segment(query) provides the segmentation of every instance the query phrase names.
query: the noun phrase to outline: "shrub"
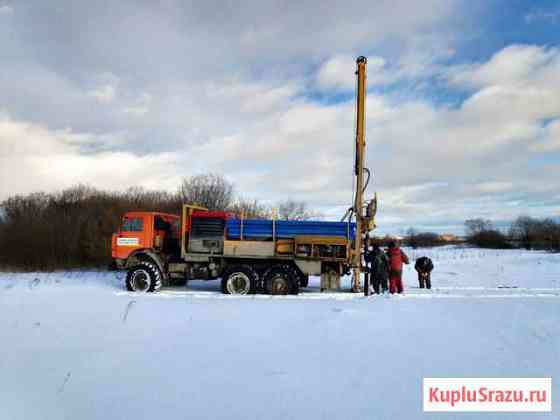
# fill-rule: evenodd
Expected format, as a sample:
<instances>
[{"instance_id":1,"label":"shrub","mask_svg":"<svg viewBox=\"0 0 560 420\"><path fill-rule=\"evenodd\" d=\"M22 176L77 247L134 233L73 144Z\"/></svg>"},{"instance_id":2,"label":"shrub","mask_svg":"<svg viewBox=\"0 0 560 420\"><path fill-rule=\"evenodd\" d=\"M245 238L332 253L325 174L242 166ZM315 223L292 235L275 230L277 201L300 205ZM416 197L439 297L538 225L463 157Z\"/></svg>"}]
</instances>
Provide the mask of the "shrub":
<instances>
[{"instance_id":1,"label":"shrub","mask_svg":"<svg viewBox=\"0 0 560 420\"><path fill-rule=\"evenodd\" d=\"M511 248L506 235L497 230L492 229L490 230L484 230L477 233L473 235L468 238L468 242L472 244L482 248L503 249Z\"/></svg>"}]
</instances>

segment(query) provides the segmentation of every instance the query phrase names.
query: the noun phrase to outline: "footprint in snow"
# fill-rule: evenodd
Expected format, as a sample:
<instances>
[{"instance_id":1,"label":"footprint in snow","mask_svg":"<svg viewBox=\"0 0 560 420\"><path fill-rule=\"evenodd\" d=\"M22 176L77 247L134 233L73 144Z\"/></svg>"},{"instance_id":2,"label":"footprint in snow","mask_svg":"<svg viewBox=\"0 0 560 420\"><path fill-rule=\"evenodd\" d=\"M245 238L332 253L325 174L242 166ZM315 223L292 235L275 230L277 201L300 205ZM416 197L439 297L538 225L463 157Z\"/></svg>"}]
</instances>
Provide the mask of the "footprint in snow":
<instances>
[{"instance_id":1,"label":"footprint in snow","mask_svg":"<svg viewBox=\"0 0 560 420\"><path fill-rule=\"evenodd\" d=\"M64 379L64 380L61 386L60 387L59 386L58 393L62 393L63 392L66 385L70 379L71 375L71 372L68 372Z\"/></svg>"},{"instance_id":2,"label":"footprint in snow","mask_svg":"<svg viewBox=\"0 0 560 420\"><path fill-rule=\"evenodd\" d=\"M39 286L40 282L41 282L39 278L36 278L29 282L29 289L31 289L31 290L38 286Z\"/></svg>"},{"instance_id":3,"label":"footprint in snow","mask_svg":"<svg viewBox=\"0 0 560 420\"><path fill-rule=\"evenodd\" d=\"M132 308L136 303L136 301L135 300L131 300L127 305L125 309L125 311L122 318L122 322L125 323L127 321L130 311Z\"/></svg>"},{"instance_id":4,"label":"footprint in snow","mask_svg":"<svg viewBox=\"0 0 560 420\"><path fill-rule=\"evenodd\" d=\"M275 376L283 376L288 374L287 372L280 370L270 370L272 371L267 371L263 374L268 377Z\"/></svg>"},{"instance_id":5,"label":"footprint in snow","mask_svg":"<svg viewBox=\"0 0 560 420\"><path fill-rule=\"evenodd\" d=\"M544 329L537 326L531 329L531 335L537 339L542 342L547 342L551 340L552 338L551 334L549 333L545 330Z\"/></svg>"}]
</instances>

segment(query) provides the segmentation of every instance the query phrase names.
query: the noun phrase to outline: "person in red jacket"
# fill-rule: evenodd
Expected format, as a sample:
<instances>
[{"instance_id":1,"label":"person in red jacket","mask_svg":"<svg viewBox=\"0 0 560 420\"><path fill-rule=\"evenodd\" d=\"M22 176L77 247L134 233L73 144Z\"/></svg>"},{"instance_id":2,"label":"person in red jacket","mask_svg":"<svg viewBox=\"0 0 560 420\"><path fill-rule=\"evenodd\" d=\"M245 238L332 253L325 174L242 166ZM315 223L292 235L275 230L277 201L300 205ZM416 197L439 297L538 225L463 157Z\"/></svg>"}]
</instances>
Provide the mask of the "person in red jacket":
<instances>
[{"instance_id":1,"label":"person in red jacket","mask_svg":"<svg viewBox=\"0 0 560 420\"><path fill-rule=\"evenodd\" d=\"M392 294L396 292L403 293L402 272L403 264L409 264L409 260L407 255L402 251L394 241L390 241L388 245L387 255L389 259L390 273L390 282L389 289Z\"/></svg>"}]
</instances>

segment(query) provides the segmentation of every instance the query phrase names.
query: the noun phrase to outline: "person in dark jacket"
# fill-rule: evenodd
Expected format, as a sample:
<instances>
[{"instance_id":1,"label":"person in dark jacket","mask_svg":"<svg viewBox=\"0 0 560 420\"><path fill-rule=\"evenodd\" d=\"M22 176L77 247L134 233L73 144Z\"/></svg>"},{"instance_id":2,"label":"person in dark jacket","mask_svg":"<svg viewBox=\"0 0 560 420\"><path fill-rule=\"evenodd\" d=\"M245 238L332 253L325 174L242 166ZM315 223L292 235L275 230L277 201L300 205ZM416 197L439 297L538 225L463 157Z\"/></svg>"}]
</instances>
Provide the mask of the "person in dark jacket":
<instances>
[{"instance_id":1,"label":"person in dark jacket","mask_svg":"<svg viewBox=\"0 0 560 420\"><path fill-rule=\"evenodd\" d=\"M403 264L409 264L409 260L407 255L400 249L395 241L391 241L388 245L387 254L389 260L390 276L390 284L389 289L392 294L396 292L401 293L403 292L402 273Z\"/></svg>"},{"instance_id":2,"label":"person in dark jacket","mask_svg":"<svg viewBox=\"0 0 560 420\"><path fill-rule=\"evenodd\" d=\"M385 293L388 289L389 263L387 255L380 248L378 244L374 242L371 249L366 254L366 262L370 264L370 283L377 295L382 292Z\"/></svg>"},{"instance_id":3,"label":"person in dark jacket","mask_svg":"<svg viewBox=\"0 0 560 420\"><path fill-rule=\"evenodd\" d=\"M419 288L424 288L431 289L431 273L434 267L432 260L428 256L424 256L417 259L415 264L415 268L418 273Z\"/></svg>"}]
</instances>

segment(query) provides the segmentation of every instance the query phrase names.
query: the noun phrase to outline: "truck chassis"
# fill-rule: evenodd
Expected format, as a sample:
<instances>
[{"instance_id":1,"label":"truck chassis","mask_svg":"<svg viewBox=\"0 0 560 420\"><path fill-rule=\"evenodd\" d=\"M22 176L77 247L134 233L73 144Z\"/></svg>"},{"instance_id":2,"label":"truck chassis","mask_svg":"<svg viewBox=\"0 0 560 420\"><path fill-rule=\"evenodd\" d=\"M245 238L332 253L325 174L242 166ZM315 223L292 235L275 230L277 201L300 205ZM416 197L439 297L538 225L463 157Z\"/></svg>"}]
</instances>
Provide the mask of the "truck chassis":
<instances>
[{"instance_id":1,"label":"truck chassis","mask_svg":"<svg viewBox=\"0 0 560 420\"><path fill-rule=\"evenodd\" d=\"M126 278L126 286L129 291L154 292L167 285L183 285L193 279L213 280L221 277L221 291L226 294L249 294L253 293L286 294L298 294L301 287L307 287L310 275L321 276L323 289L338 288L341 275L350 273L351 251L351 239L337 236L300 235L290 239L273 237L260 240L239 238L235 240L228 239L223 227L223 219L228 216L222 212L210 212L197 206L184 205L180 233L180 255L176 252L164 252L164 241L157 239L161 235L173 236L173 232L143 232L144 237L153 238L149 247L140 247L131 251L125 258L116 258L117 267L128 270ZM130 239L125 240L120 231L113 240L115 255L122 255L117 243L138 243ZM156 213L149 213L142 225L149 228L158 226L152 219L158 217ZM124 215L123 227L129 218L134 216Z\"/></svg>"}]
</instances>

